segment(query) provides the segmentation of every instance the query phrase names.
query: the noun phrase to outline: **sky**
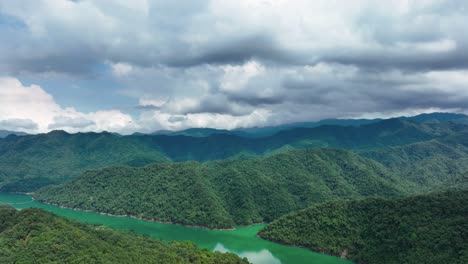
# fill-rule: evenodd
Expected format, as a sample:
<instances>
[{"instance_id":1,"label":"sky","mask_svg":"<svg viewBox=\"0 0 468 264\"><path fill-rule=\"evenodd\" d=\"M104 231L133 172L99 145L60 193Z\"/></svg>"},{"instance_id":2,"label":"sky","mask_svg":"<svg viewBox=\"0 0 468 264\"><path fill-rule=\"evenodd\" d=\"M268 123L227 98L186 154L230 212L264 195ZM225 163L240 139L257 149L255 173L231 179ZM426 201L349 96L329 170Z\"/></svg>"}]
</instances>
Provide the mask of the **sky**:
<instances>
[{"instance_id":1,"label":"sky","mask_svg":"<svg viewBox=\"0 0 468 264\"><path fill-rule=\"evenodd\" d=\"M39 133L60 129L70 132L107 131L129 134L137 131L150 132L162 129L178 130L191 127L232 128L273 125L330 118L364 118L387 117L433 112L451 112L468 113L468 1L464 0L313 0L217 0L164 1L154 0L0 0L0 129Z\"/></svg>"}]
</instances>

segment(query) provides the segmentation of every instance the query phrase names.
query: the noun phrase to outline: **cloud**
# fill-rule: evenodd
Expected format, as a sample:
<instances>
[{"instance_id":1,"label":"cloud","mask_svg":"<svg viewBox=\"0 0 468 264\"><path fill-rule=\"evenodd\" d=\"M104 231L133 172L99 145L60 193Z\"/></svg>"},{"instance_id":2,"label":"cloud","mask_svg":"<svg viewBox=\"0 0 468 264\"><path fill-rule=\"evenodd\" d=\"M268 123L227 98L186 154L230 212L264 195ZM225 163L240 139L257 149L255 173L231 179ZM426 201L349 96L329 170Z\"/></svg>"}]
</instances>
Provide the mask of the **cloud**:
<instances>
[{"instance_id":1,"label":"cloud","mask_svg":"<svg viewBox=\"0 0 468 264\"><path fill-rule=\"evenodd\" d=\"M90 126L95 125L95 122L91 120L81 117L76 117L76 118L64 116L58 116L54 117L54 123L48 125L48 128L51 129L62 128L66 127L73 128L85 128Z\"/></svg>"},{"instance_id":2,"label":"cloud","mask_svg":"<svg viewBox=\"0 0 468 264\"><path fill-rule=\"evenodd\" d=\"M468 31L465 24L468 19L468 3L462 0L446 1L433 0L421 1L392 0L312 1L303 0L229 1L197 0L183 3L166 1L48 0L0 1L0 34L9 41L0 42L0 71L17 79L29 79L40 74L43 88L57 75L69 75L95 85L97 95L111 102L116 94L134 101L133 107L110 110L83 113L71 108L64 108L39 86L26 87L13 81L9 83L22 95L1 100L0 119L29 119L38 124L37 131L46 131L51 128L79 131L115 130L120 131L167 129L178 129L194 126L208 126L222 128L269 125L330 118L398 115L404 113L418 113L436 109L442 111L467 111L468 99ZM99 83L97 76L112 79L112 85ZM12 109L15 105L20 106L16 113L1 109Z\"/></svg>"},{"instance_id":3,"label":"cloud","mask_svg":"<svg viewBox=\"0 0 468 264\"><path fill-rule=\"evenodd\" d=\"M132 65L125 63L117 63L111 65L113 74L119 77L125 76L131 72L133 68Z\"/></svg>"},{"instance_id":4,"label":"cloud","mask_svg":"<svg viewBox=\"0 0 468 264\"><path fill-rule=\"evenodd\" d=\"M355 118L365 116L370 113L379 113L383 116L399 115L403 113L422 113L434 108L440 111L465 111L468 103L468 70L459 70L431 71L418 73L401 70L369 71L356 66L333 63L322 63L312 66L267 67L258 61L249 61L242 65L206 70L206 66L200 66L182 74L176 74L166 80L168 84L178 83L167 94L161 94L162 89L149 87L143 90L146 98L139 101L143 117L139 125L146 128L153 126L166 129L178 129L194 126L210 126L222 128L269 125L329 118ZM201 88L191 96L187 96L186 87L197 87L190 84L200 83L205 76L210 76L211 81L207 88ZM137 76L147 78L154 75L147 69ZM205 75L197 75L192 72L205 72ZM247 70L252 67L260 70ZM132 92L139 90L132 87Z\"/></svg>"},{"instance_id":5,"label":"cloud","mask_svg":"<svg viewBox=\"0 0 468 264\"><path fill-rule=\"evenodd\" d=\"M179 116L173 115L169 117L167 121L171 123L176 123L181 122L187 120L187 117L185 116Z\"/></svg>"},{"instance_id":6,"label":"cloud","mask_svg":"<svg viewBox=\"0 0 468 264\"><path fill-rule=\"evenodd\" d=\"M201 0L183 4L164 1L112 1L104 1L31 0L26 2L10 1L0 1L0 10L2 14L16 20L24 26L10 26L2 29L2 34L8 34L13 41L0 45L0 51L6 56L2 66L12 72L25 71L52 71L82 74L93 70L93 65L105 62L113 62L117 74L125 73L134 65L142 67L169 66L186 68L206 64L214 65L241 64L252 60L283 65L308 65L323 62L331 62L355 65L362 67L407 68L412 70L431 69L456 69L468 67L466 51L468 41L465 24L468 14L468 4L464 1L443 2L434 0L424 1L383 1L359 0L331 3L327 1L264 1L257 3L248 0L236 1L217 1ZM22 49L11 49L19 44Z\"/></svg>"},{"instance_id":7,"label":"cloud","mask_svg":"<svg viewBox=\"0 0 468 264\"><path fill-rule=\"evenodd\" d=\"M7 130L15 130L15 131L19 129L22 130L33 130L38 128L38 126L36 123L29 119L7 119L5 120L0 120L0 129Z\"/></svg>"},{"instance_id":8,"label":"cloud","mask_svg":"<svg viewBox=\"0 0 468 264\"><path fill-rule=\"evenodd\" d=\"M109 110L84 113L78 111L73 108L64 108L57 104L51 95L47 93L40 87L36 85L25 86L18 80L14 78L2 77L0 80L0 126L12 130L18 130L33 133L50 131L52 129L64 129L70 132L87 131L101 131L105 130L128 133L137 129L131 117L116 110Z\"/></svg>"}]
</instances>

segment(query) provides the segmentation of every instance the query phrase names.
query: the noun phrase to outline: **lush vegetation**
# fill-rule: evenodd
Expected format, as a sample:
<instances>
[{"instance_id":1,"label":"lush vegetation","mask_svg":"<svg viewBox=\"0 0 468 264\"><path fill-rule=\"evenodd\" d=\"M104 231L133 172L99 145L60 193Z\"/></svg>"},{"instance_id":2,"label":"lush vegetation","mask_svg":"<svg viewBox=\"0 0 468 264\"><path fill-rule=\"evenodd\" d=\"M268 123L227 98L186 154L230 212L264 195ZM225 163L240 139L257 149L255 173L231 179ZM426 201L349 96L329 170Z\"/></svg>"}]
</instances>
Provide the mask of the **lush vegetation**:
<instances>
[{"instance_id":1,"label":"lush vegetation","mask_svg":"<svg viewBox=\"0 0 468 264\"><path fill-rule=\"evenodd\" d=\"M405 181L389 173L379 164L347 151L331 149L309 149L288 152L255 159L241 159L202 163L193 162L177 163L160 163L141 168L115 167L89 172L62 185L43 188L34 195L36 199L69 207L94 210L119 215L129 215L191 225L200 225L215 228L231 227L235 224L251 224L257 222L269 221L291 211L306 207L311 204L339 198L356 198L375 195L390 197L402 194L405 186Z\"/></svg>"},{"instance_id":2,"label":"lush vegetation","mask_svg":"<svg viewBox=\"0 0 468 264\"><path fill-rule=\"evenodd\" d=\"M361 152L362 155L375 160L382 164L395 174L400 175L404 178L413 182L423 190L441 186L450 185L468 170L468 148L462 144L445 142L442 140L430 140L432 141L420 142L403 146L383 148L383 149Z\"/></svg>"},{"instance_id":3,"label":"lush vegetation","mask_svg":"<svg viewBox=\"0 0 468 264\"><path fill-rule=\"evenodd\" d=\"M138 134L123 136L106 132L69 134L60 130L40 135L8 136L0 140L0 190L14 192L37 191L35 199L64 206L119 215L132 215L141 218L214 228L230 228L235 225L275 221L259 233L262 237L287 244L297 245L367 263L468 263L468 211L465 202L468 197L468 129L466 116L451 114L431 114L414 117L383 120L326 120L315 123L292 124L276 127L244 129L233 131L210 129L191 129L175 132L163 132L150 135ZM244 263L233 255L207 252L187 243L164 243L147 238L117 232L100 227L79 224L38 210L29 209L19 212L7 207L0 207L0 263L29 263L33 258L36 262L105 263ZM413 193L447 188L451 191L406 198L399 197ZM393 198L389 200L373 196Z\"/></svg>"},{"instance_id":4,"label":"lush vegetation","mask_svg":"<svg viewBox=\"0 0 468 264\"><path fill-rule=\"evenodd\" d=\"M52 214L39 209L26 209L18 211L8 206L0 206L0 263L159 263L163 264L178 263L208 263L219 264L249 263L248 261L230 253L211 252L205 249L199 249L194 244L187 242L176 242L166 243L147 237L117 231L101 226L95 226L78 223Z\"/></svg>"},{"instance_id":5,"label":"lush vegetation","mask_svg":"<svg viewBox=\"0 0 468 264\"><path fill-rule=\"evenodd\" d=\"M126 141L120 136L109 133L80 133L72 135L62 131L54 131L50 133L31 136L10 136L0 141L0 181L3 186L1 191L13 191L28 192L33 191L45 185L64 181L77 176L89 169L102 168L118 164L125 164L133 166L139 166L154 162L168 160L160 152L137 142Z\"/></svg>"},{"instance_id":6,"label":"lush vegetation","mask_svg":"<svg viewBox=\"0 0 468 264\"><path fill-rule=\"evenodd\" d=\"M436 263L451 263L456 264L468 263L468 203L468 191L464 189L389 200L373 198L369 198L362 200L328 202L286 215L275 221L258 233L263 238L291 245L302 246L317 251L345 257L358 262L369 263Z\"/></svg>"},{"instance_id":7,"label":"lush vegetation","mask_svg":"<svg viewBox=\"0 0 468 264\"><path fill-rule=\"evenodd\" d=\"M202 161L217 160L241 156L253 156L311 147L336 147L362 151L392 146L398 146L454 135L467 129L467 126L450 123L432 124L423 124L391 119L358 127L350 126L336 126L328 125L311 128L296 128L279 132L271 136L258 138L252 138L222 133L213 133L208 136L160 135L142 135L122 136L105 132L101 133L86 133L70 134L58 130L47 134L24 136L10 136L0 140L0 186L6 186L4 190L29 192L43 186L46 177L51 182L61 182L75 177L90 169L98 169L115 165L143 166L151 163L165 161Z\"/></svg>"}]
</instances>

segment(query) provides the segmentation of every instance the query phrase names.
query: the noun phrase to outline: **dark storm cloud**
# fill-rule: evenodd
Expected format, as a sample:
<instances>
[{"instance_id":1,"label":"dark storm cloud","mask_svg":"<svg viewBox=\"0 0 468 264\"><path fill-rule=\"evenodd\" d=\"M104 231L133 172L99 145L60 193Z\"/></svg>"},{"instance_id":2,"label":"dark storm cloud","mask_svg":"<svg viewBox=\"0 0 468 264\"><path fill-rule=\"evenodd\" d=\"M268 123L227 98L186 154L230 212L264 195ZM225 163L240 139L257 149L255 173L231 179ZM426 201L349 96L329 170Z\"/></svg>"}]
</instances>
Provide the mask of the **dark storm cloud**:
<instances>
[{"instance_id":1,"label":"dark storm cloud","mask_svg":"<svg viewBox=\"0 0 468 264\"><path fill-rule=\"evenodd\" d=\"M408 71L421 71L440 70L463 69L468 69L468 54L466 51L466 47L457 48L457 49L453 51L436 53L411 51L410 49L406 51L393 51L383 52L361 51L353 53L352 51L346 54L326 55L321 58L321 61L333 63L337 63L347 65L354 65L366 70L370 70L374 71L381 70L398 69Z\"/></svg>"},{"instance_id":2,"label":"dark storm cloud","mask_svg":"<svg viewBox=\"0 0 468 264\"><path fill-rule=\"evenodd\" d=\"M468 88L468 84L463 84L459 87L449 82L446 84L448 88L441 88L440 84L433 83L433 80L421 77L417 78L412 76L406 80L404 76L395 77L394 81L391 78L378 80L378 76L369 74L366 78L362 78L362 73L347 78L336 80L326 80L326 78L321 78L321 82L310 80L299 79L295 80L289 80L282 85L288 92L284 98L284 106L285 110L289 108L293 105L303 105L300 109L315 109L317 106L323 113L328 107L335 111L332 116L342 112L341 116L346 116L346 114L358 116L367 112L379 112L384 113L401 111L405 109L428 109L432 108L447 109L465 109L468 104L468 90L461 92L464 86ZM309 120L302 112L303 120Z\"/></svg>"},{"instance_id":3,"label":"dark storm cloud","mask_svg":"<svg viewBox=\"0 0 468 264\"><path fill-rule=\"evenodd\" d=\"M460 0L448 1L368 1L336 3L332 1L295 1L282 5L276 2L210 1L206 0L178 2L170 1L65 1L61 2L32 0L27 2L0 0L0 34L9 41L0 42L0 71L6 75L29 74L56 72L85 79L96 74L105 75L117 83L116 88L100 92L103 100L109 92L118 93L139 102L138 112L164 123L187 125L225 122L218 126L230 127L235 120L245 120L235 125L251 124L260 120L262 125L338 117L356 117L369 113L388 113L419 109L453 109L468 110L468 78L463 77L468 71L468 2ZM79 128L91 126L88 120L68 120L64 118L50 125L51 129L65 126Z\"/></svg>"},{"instance_id":4,"label":"dark storm cloud","mask_svg":"<svg viewBox=\"0 0 468 264\"><path fill-rule=\"evenodd\" d=\"M21 48L14 52L3 61L12 72L24 71L37 72L54 71L75 74L93 73L95 65L107 62L125 62L143 67L164 66L185 68L206 64L212 65L241 64L252 59L281 65L303 65L327 62L355 65L364 68L394 68L418 71L449 69L464 69L468 67L468 31L463 25L468 11L466 2L460 1L447 3L434 3L428 7L418 7L399 17L365 8L349 23L349 31L363 40L360 47L354 47L331 41L329 47L322 45L318 48L313 45L327 39L329 33L333 33L333 28L324 27L322 32L314 32L312 36L304 33L299 39L288 39L289 32L266 25L246 25L237 29L232 25L232 33L227 35L217 31L215 25L224 22L224 18L211 13L209 0L180 4L170 4L163 1L151 1L140 8L123 13L124 7L117 4L105 5L97 1L94 9L87 9L92 3L84 1L72 1L75 12L83 12L83 19L77 19L76 23L56 21L61 16L50 16L46 7L52 4L33 3L30 8L22 10L20 5L4 2L0 7L0 16L12 17L22 23L26 21L27 27L11 28L5 22L10 40L21 39ZM436 44L445 40L454 42L453 50L440 51L420 50L414 45L428 43ZM125 20L132 14L139 17L134 22ZM15 47L4 43L4 52ZM296 48L295 42L311 43ZM303 26L292 24L289 31ZM231 15L241 17L247 14L234 13ZM89 16L89 21L81 22Z\"/></svg>"},{"instance_id":5,"label":"dark storm cloud","mask_svg":"<svg viewBox=\"0 0 468 264\"><path fill-rule=\"evenodd\" d=\"M228 95L229 100L233 102L250 105L250 106L254 106L271 105L279 104L284 101L284 97L280 96L281 95L271 96L247 96L239 94L235 95Z\"/></svg>"},{"instance_id":6,"label":"dark storm cloud","mask_svg":"<svg viewBox=\"0 0 468 264\"><path fill-rule=\"evenodd\" d=\"M171 118L170 116L168 120L170 123L174 123L183 121L187 119L187 117L183 116L171 116Z\"/></svg>"},{"instance_id":7,"label":"dark storm cloud","mask_svg":"<svg viewBox=\"0 0 468 264\"><path fill-rule=\"evenodd\" d=\"M370 90L363 91L363 95L374 101L377 104L383 109L387 109L391 110L396 109L402 109L410 106L416 108L428 108L436 106L443 109L459 108L468 105L468 95L455 94L449 91L436 90L432 89L418 90L413 91L400 89L388 89Z\"/></svg>"},{"instance_id":8,"label":"dark storm cloud","mask_svg":"<svg viewBox=\"0 0 468 264\"><path fill-rule=\"evenodd\" d=\"M212 64L216 65L225 64L241 64L253 59L283 63L294 62L294 57L284 51L275 41L273 37L267 34L252 34L254 35L232 39L228 39L218 43L214 40L215 44L210 44L201 54L191 58L191 56L184 56L184 53L179 53L177 57L169 58L168 61L168 66L183 67L188 67L203 64Z\"/></svg>"}]
</instances>

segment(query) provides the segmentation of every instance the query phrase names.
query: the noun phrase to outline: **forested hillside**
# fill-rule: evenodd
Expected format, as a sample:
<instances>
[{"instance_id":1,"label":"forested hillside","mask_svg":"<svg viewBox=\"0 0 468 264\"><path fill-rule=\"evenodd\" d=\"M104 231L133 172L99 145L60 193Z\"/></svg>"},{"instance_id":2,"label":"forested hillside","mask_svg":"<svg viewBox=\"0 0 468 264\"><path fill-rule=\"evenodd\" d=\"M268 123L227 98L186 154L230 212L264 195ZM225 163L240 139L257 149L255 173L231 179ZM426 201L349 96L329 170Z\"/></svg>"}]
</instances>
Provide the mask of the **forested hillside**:
<instances>
[{"instance_id":1,"label":"forested hillside","mask_svg":"<svg viewBox=\"0 0 468 264\"><path fill-rule=\"evenodd\" d=\"M151 163L165 161L202 161L217 160L241 156L252 156L280 152L291 149L301 149L311 147L339 147L358 151L373 150L390 146L397 146L449 136L453 136L465 130L467 126L450 123L436 124L422 124L394 119L390 119L375 123L357 127L335 126L330 125L311 128L298 128L280 132L272 136L259 138L249 138L226 134L214 134L206 137L151 135L122 136L105 132L101 133L86 133L70 134L58 130L47 134L24 136L11 136L0 140L0 185L4 191L17 191L28 192L53 183L59 183L79 175L87 170L102 168L115 165L143 166Z\"/></svg>"},{"instance_id":2,"label":"forested hillside","mask_svg":"<svg viewBox=\"0 0 468 264\"><path fill-rule=\"evenodd\" d=\"M34 197L39 200L74 208L87 209L113 214L133 215L139 217L192 225L199 225L214 228L226 228L238 224L248 224L272 220L288 212L302 208L314 203L340 198L355 198L376 195L392 197L402 194L409 183L389 173L379 164L347 151L330 149L306 149L261 158L200 163L195 162L154 164L143 168L115 167L94 171L90 171L79 177L58 186L51 186L40 190Z\"/></svg>"},{"instance_id":3,"label":"forested hillside","mask_svg":"<svg viewBox=\"0 0 468 264\"><path fill-rule=\"evenodd\" d=\"M197 248L194 244L187 242L178 242L166 243L153 239L129 233L120 232L101 226L93 226L72 221L38 209L26 209L18 211L8 206L0 205L0 263L143 263L159 263L163 264L180 263L202 263L223 264L248 263L248 261L230 253L221 253Z\"/></svg>"},{"instance_id":4,"label":"forested hillside","mask_svg":"<svg viewBox=\"0 0 468 264\"><path fill-rule=\"evenodd\" d=\"M461 144L444 142L443 140L430 140L432 141L420 142L403 146L383 148L378 150L367 151L361 152L362 155L369 158L377 161L390 169L393 173L398 175L415 183L423 189L433 188L437 186L442 186L453 183L459 177L468 170L468 148Z\"/></svg>"},{"instance_id":5,"label":"forested hillside","mask_svg":"<svg viewBox=\"0 0 468 264\"><path fill-rule=\"evenodd\" d=\"M120 136L109 133L87 133L69 134L63 131L54 131L47 134L28 136L10 136L0 141L0 180L4 186L3 191L18 191L27 192L55 182L61 182L67 179L77 176L88 169L105 167L118 164L137 165L143 165L154 162L167 160L167 158L158 151L136 141L127 140Z\"/></svg>"},{"instance_id":6,"label":"forested hillside","mask_svg":"<svg viewBox=\"0 0 468 264\"><path fill-rule=\"evenodd\" d=\"M300 211L292 213L278 219L259 232L262 238L290 245L302 246L317 251L345 257L361 263L384 263L388 264L415 263L438 264L442 263L461 264L468 263L468 199L468 191L464 189L389 200L372 198L362 200L330 202L310 207Z\"/></svg>"}]
</instances>

